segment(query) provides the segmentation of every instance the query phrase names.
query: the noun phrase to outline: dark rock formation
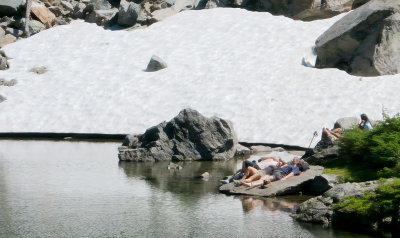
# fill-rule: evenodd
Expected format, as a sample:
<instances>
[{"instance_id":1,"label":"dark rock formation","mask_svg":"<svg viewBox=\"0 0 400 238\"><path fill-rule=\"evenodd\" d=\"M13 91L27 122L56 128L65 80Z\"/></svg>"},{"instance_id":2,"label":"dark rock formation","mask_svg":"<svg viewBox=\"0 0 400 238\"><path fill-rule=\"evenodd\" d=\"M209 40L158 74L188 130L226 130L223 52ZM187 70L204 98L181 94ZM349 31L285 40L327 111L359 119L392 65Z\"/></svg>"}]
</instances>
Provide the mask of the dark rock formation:
<instances>
[{"instance_id":1,"label":"dark rock formation","mask_svg":"<svg viewBox=\"0 0 400 238\"><path fill-rule=\"evenodd\" d=\"M22 8L23 8L25 4L25 0L4 0L0 1L0 17L5 16L11 16L22 13Z\"/></svg>"},{"instance_id":2,"label":"dark rock formation","mask_svg":"<svg viewBox=\"0 0 400 238\"><path fill-rule=\"evenodd\" d=\"M362 76L374 76L396 74L400 72L400 43L398 39L400 36L400 2L397 0L373 0L362 6L345 16L337 22L316 40L316 51L317 55L316 68L336 68L347 71L350 74Z\"/></svg>"},{"instance_id":3,"label":"dark rock formation","mask_svg":"<svg viewBox=\"0 0 400 238\"><path fill-rule=\"evenodd\" d=\"M161 161L202 160L227 160L233 157L236 151L237 139L231 122L223 119L214 117L210 118L205 117L195 110L189 109L184 109L174 118L168 122L164 122L156 126L147 129L145 133L141 135L131 135L127 136L123 144L119 149L119 160L142 161Z\"/></svg>"},{"instance_id":4,"label":"dark rock formation","mask_svg":"<svg viewBox=\"0 0 400 238\"><path fill-rule=\"evenodd\" d=\"M234 183L224 184L220 186L219 190L221 193L232 194L236 194L251 195L267 197L286 195L292 194L296 194L300 192L305 192L313 194L316 194L316 192L319 192L324 189L317 188L320 190L318 191L312 191L311 185L313 181L317 176L321 176L324 167L316 166L311 166L310 169L302 173L298 176L292 177L284 181L279 181L273 182L266 188L262 189L259 187L255 187L251 188L243 186L235 186ZM329 187L324 187L326 188L323 192ZM325 182L328 184L328 181Z\"/></svg>"},{"instance_id":5,"label":"dark rock formation","mask_svg":"<svg viewBox=\"0 0 400 238\"><path fill-rule=\"evenodd\" d=\"M336 145L332 145L326 147L320 148L322 147L317 147L313 149L311 154L305 155L303 159L308 163L311 164L319 165L323 165L326 163L337 159L339 154L339 147Z\"/></svg>"}]
</instances>

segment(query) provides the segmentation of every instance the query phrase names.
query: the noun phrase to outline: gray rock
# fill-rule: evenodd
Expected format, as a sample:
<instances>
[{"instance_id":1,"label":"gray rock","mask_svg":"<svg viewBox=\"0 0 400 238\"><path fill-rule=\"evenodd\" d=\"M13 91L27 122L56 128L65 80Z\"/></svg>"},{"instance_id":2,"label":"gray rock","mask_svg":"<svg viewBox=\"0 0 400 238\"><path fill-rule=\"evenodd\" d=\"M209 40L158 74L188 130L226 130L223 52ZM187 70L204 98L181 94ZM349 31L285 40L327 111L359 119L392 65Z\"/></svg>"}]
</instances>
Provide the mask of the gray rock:
<instances>
[{"instance_id":1,"label":"gray rock","mask_svg":"<svg viewBox=\"0 0 400 238\"><path fill-rule=\"evenodd\" d=\"M5 70L9 68L9 63L8 65L6 54L5 56L4 52L1 51L0 58L0 70Z\"/></svg>"},{"instance_id":2,"label":"gray rock","mask_svg":"<svg viewBox=\"0 0 400 238\"><path fill-rule=\"evenodd\" d=\"M16 79L12 79L8 81L6 79L3 83L3 85L8 87L15 86L18 82Z\"/></svg>"},{"instance_id":3,"label":"gray rock","mask_svg":"<svg viewBox=\"0 0 400 238\"><path fill-rule=\"evenodd\" d=\"M396 74L400 72L400 42L397 40L400 36L400 2L397 0L373 0L368 3L351 12L338 21L316 40L316 51L317 55L316 68L337 68L346 71L351 74L361 76L374 76Z\"/></svg>"},{"instance_id":4,"label":"gray rock","mask_svg":"<svg viewBox=\"0 0 400 238\"><path fill-rule=\"evenodd\" d=\"M30 70L30 72L32 72L38 74L43 74L47 72L48 70L45 66L41 66L39 67L35 67Z\"/></svg>"},{"instance_id":5,"label":"gray rock","mask_svg":"<svg viewBox=\"0 0 400 238\"><path fill-rule=\"evenodd\" d=\"M12 28L7 28L6 31L7 34L11 34L16 37L19 37L23 35L23 31L18 29Z\"/></svg>"},{"instance_id":6,"label":"gray rock","mask_svg":"<svg viewBox=\"0 0 400 238\"><path fill-rule=\"evenodd\" d=\"M92 5L93 6L93 10L109 10L113 7L112 6L107 0L91 0L88 4L88 5Z\"/></svg>"},{"instance_id":7,"label":"gray rock","mask_svg":"<svg viewBox=\"0 0 400 238\"><path fill-rule=\"evenodd\" d=\"M150 60L145 71L148 72L154 72L162 69L167 68L167 65L160 57L153 55Z\"/></svg>"},{"instance_id":8,"label":"gray rock","mask_svg":"<svg viewBox=\"0 0 400 238\"><path fill-rule=\"evenodd\" d=\"M357 117L345 117L337 120L334 125L334 128L342 128L344 130L350 129L358 124L359 120Z\"/></svg>"},{"instance_id":9,"label":"gray rock","mask_svg":"<svg viewBox=\"0 0 400 238\"><path fill-rule=\"evenodd\" d=\"M4 32L3 28L0 27L0 39L5 36L5 30Z\"/></svg>"},{"instance_id":10,"label":"gray rock","mask_svg":"<svg viewBox=\"0 0 400 238\"><path fill-rule=\"evenodd\" d=\"M231 122L223 119L214 117L210 118L206 118L196 111L191 109L184 109L174 118L168 122L164 122L156 126L147 129L143 135L129 136L124 141L123 146L119 147L119 160L142 161L161 161L202 160L227 160L233 157L236 151L237 139Z\"/></svg>"},{"instance_id":11,"label":"gray rock","mask_svg":"<svg viewBox=\"0 0 400 238\"><path fill-rule=\"evenodd\" d=\"M78 19L83 18L84 16L84 10L86 7L87 6L83 3L79 3L81 2L77 3L74 7L72 14L71 14L73 18Z\"/></svg>"},{"instance_id":12,"label":"gray rock","mask_svg":"<svg viewBox=\"0 0 400 238\"><path fill-rule=\"evenodd\" d=\"M61 7L56 6L52 6L48 8L53 14L57 17L65 15L67 15L67 11L66 13L65 11L61 9Z\"/></svg>"},{"instance_id":13,"label":"gray rock","mask_svg":"<svg viewBox=\"0 0 400 238\"><path fill-rule=\"evenodd\" d=\"M298 176L292 177L284 181L280 181L272 182L267 188L263 189L256 187L250 188L243 186L236 186L232 183L226 184L221 185L219 189L220 192L228 194L239 194L261 196L268 197L285 195L294 194L298 194L299 192L308 191L310 190L309 186L316 177L321 175L324 167L316 166L311 166L310 169L302 173Z\"/></svg>"},{"instance_id":14,"label":"gray rock","mask_svg":"<svg viewBox=\"0 0 400 238\"><path fill-rule=\"evenodd\" d=\"M334 160L338 159L339 153L339 146L335 145L330 145L332 146L323 147L315 146L317 147L313 149L313 151L312 155L307 155L303 158L306 162L310 164L323 165Z\"/></svg>"},{"instance_id":15,"label":"gray rock","mask_svg":"<svg viewBox=\"0 0 400 238\"><path fill-rule=\"evenodd\" d=\"M46 29L45 25L40 22L36 20L30 20L29 23L29 31L31 35L33 35L39 33L41 31Z\"/></svg>"},{"instance_id":16,"label":"gray rock","mask_svg":"<svg viewBox=\"0 0 400 238\"><path fill-rule=\"evenodd\" d=\"M323 174L319 176L316 176L314 179L307 188L305 192L308 194L317 195L323 194L323 193L332 188L341 181L340 177L336 175L332 174Z\"/></svg>"},{"instance_id":17,"label":"gray rock","mask_svg":"<svg viewBox=\"0 0 400 238\"><path fill-rule=\"evenodd\" d=\"M0 3L0 16L13 16L17 14L22 12L22 8L23 8L25 4L25 0L1 0Z\"/></svg>"},{"instance_id":18,"label":"gray rock","mask_svg":"<svg viewBox=\"0 0 400 238\"><path fill-rule=\"evenodd\" d=\"M252 153L252 150L247 147L244 146L240 144L237 145L236 155L248 155Z\"/></svg>"},{"instance_id":19,"label":"gray rock","mask_svg":"<svg viewBox=\"0 0 400 238\"><path fill-rule=\"evenodd\" d=\"M195 9L198 5L200 1L198 0L175 0L175 2L172 8L177 12L183 11L184 10L188 10Z\"/></svg>"},{"instance_id":20,"label":"gray rock","mask_svg":"<svg viewBox=\"0 0 400 238\"><path fill-rule=\"evenodd\" d=\"M73 12L74 8L74 7L70 2L66 1L61 1L61 6L65 8L64 9L70 12Z\"/></svg>"},{"instance_id":21,"label":"gray rock","mask_svg":"<svg viewBox=\"0 0 400 238\"><path fill-rule=\"evenodd\" d=\"M16 37L10 34L6 34L4 37L0 38L0 48L5 46L6 45L7 45L16 41Z\"/></svg>"},{"instance_id":22,"label":"gray rock","mask_svg":"<svg viewBox=\"0 0 400 238\"><path fill-rule=\"evenodd\" d=\"M85 19L87 22L91 23L95 23L100 26L108 26L113 25L116 21L117 11L113 10L95 10L89 14Z\"/></svg>"},{"instance_id":23,"label":"gray rock","mask_svg":"<svg viewBox=\"0 0 400 238\"><path fill-rule=\"evenodd\" d=\"M0 103L6 100L6 98L4 96L0 95Z\"/></svg>"},{"instance_id":24,"label":"gray rock","mask_svg":"<svg viewBox=\"0 0 400 238\"><path fill-rule=\"evenodd\" d=\"M378 181L369 181L371 182L353 183L348 183L336 185L322 195L308 200L300 205L296 213L292 215L295 219L303 222L322 223L327 225L331 224L335 212L332 207L333 204L339 202L343 198L347 196L362 196L365 191L372 191L379 185Z\"/></svg>"},{"instance_id":25,"label":"gray rock","mask_svg":"<svg viewBox=\"0 0 400 238\"><path fill-rule=\"evenodd\" d=\"M254 153L265 152L272 152L273 150L270 146L256 145L257 146L252 146L250 147L251 149Z\"/></svg>"},{"instance_id":26,"label":"gray rock","mask_svg":"<svg viewBox=\"0 0 400 238\"><path fill-rule=\"evenodd\" d=\"M135 25L137 21L139 14L142 9L140 5L133 2L129 2L125 0L121 0L121 1L118 14L118 24L124 26L130 27Z\"/></svg>"}]
</instances>

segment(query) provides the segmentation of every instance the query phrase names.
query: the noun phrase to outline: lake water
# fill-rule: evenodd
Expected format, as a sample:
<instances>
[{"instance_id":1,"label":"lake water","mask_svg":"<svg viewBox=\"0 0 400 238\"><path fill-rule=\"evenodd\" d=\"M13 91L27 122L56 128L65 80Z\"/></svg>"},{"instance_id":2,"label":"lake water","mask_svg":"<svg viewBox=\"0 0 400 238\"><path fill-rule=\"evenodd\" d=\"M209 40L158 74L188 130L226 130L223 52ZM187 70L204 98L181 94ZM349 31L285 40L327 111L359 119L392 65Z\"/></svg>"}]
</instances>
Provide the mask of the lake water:
<instances>
[{"instance_id":1,"label":"lake water","mask_svg":"<svg viewBox=\"0 0 400 238\"><path fill-rule=\"evenodd\" d=\"M293 196L276 199L259 199L250 197L230 196L218 193L217 188L220 177L234 173L240 161L234 160L223 162L191 162L183 164L183 169L179 171L169 171L166 163L119 163L117 156L118 143L62 142L40 141L18 141L0 140L0 237L10 238L15 237L267 237L271 238L304 237L321 237L325 238L348 237L368 237L362 235L330 229L325 229L318 225L300 224L291 218L290 214L299 202L308 197ZM195 178L204 172L208 172L212 175L208 181Z\"/></svg>"}]
</instances>

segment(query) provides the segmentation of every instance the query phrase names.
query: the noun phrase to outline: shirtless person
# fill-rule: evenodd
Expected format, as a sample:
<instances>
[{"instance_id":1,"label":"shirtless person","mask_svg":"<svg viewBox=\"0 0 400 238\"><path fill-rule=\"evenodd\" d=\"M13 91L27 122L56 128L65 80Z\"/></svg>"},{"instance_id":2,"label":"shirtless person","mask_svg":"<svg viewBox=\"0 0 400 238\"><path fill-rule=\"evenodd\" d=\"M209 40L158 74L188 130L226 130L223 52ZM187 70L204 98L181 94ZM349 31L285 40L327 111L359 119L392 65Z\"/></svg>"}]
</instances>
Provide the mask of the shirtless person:
<instances>
[{"instance_id":1,"label":"shirtless person","mask_svg":"<svg viewBox=\"0 0 400 238\"><path fill-rule=\"evenodd\" d=\"M294 157L292 161L293 165L286 165L282 167L273 169L271 174L265 174L264 176L260 176L259 180L254 180L249 182L245 181L242 182L243 185L249 187L257 186L261 185L265 185L271 182L280 180L283 181L289 178L300 174L304 161L303 161L297 157Z\"/></svg>"},{"instance_id":2,"label":"shirtless person","mask_svg":"<svg viewBox=\"0 0 400 238\"><path fill-rule=\"evenodd\" d=\"M256 168L249 166L249 164L244 162L243 165L245 172L243 177L244 179L240 181L236 181L236 184L239 185L243 183L249 183L253 181L259 180L262 177L266 175L271 174L273 169L278 168L286 164L279 156L275 156L273 157L263 157L258 160L259 164L262 169L258 170ZM263 166L260 164L264 162L269 162L267 166Z\"/></svg>"}]
</instances>

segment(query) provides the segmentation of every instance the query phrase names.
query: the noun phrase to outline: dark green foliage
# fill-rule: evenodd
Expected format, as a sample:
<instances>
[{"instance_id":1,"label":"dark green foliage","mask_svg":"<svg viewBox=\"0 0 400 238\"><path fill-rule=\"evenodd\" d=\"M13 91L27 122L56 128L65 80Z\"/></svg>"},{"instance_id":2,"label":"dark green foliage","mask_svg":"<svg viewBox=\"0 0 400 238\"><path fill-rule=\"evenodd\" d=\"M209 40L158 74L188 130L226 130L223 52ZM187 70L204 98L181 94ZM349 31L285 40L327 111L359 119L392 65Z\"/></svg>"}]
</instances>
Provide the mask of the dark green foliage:
<instances>
[{"instance_id":1,"label":"dark green foliage","mask_svg":"<svg viewBox=\"0 0 400 238\"><path fill-rule=\"evenodd\" d=\"M378 176L383 177L391 177L395 176L398 177L400 172L400 115L398 114L393 117L390 117L384 114L384 120L377 123L372 131L368 131L355 128L345 131L342 138L339 143L340 149L340 159L347 161L350 163L362 163L367 165L374 169L378 172Z\"/></svg>"},{"instance_id":2,"label":"dark green foliage","mask_svg":"<svg viewBox=\"0 0 400 238\"><path fill-rule=\"evenodd\" d=\"M343 213L350 214L353 216L359 216L366 217L370 223L376 223L381 226L384 225L385 221L390 221L390 226L395 229L399 226L400 198L400 179L395 179L391 182L387 182L382 185L378 186L375 191L371 191L365 192L364 196L359 197L355 196L346 197L342 200L333 206L334 210Z\"/></svg>"}]
</instances>

